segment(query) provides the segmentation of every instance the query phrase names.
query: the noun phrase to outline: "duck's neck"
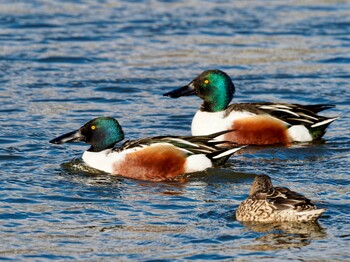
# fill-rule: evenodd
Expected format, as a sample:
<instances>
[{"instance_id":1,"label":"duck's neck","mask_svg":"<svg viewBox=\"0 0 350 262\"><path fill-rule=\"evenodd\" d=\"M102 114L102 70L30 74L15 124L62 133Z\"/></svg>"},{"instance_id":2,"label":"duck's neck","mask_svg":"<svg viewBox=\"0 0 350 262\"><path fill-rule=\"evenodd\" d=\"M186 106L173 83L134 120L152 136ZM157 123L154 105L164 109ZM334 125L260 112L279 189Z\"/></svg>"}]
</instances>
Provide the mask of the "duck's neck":
<instances>
[{"instance_id":1,"label":"duck's neck","mask_svg":"<svg viewBox=\"0 0 350 262\"><path fill-rule=\"evenodd\" d=\"M231 93L220 93L213 97L213 96L209 98L204 99L204 101L201 106L200 110L202 111L209 112L217 112L225 110L227 108L233 97L233 94Z\"/></svg>"},{"instance_id":2,"label":"duck's neck","mask_svg":"<svg viewBox=\"0 0 350 262\"><path fill-rule=\"evenodd\" d=\"M94 139L88 142L91 146L87 151L92 152L99 152L104 150L111 149L113 148L115 144L123 140L124 138L124 134L122 130L121 129L116 132L102 133Z\"/></svg>"},{"instance_id":3,"label":"duck's neck","mask_svg":"<svg viewBox=\"0 0 350 262\"><path fill-rule=\"evenodd\" d=\"M116 142L112 144L107 146L103 145L104 146L100 145L102 146L93 145L86 151L91 152L100 152L108 149L112 149L114 146L114 145Z\"/></svg>"}]
</instances>

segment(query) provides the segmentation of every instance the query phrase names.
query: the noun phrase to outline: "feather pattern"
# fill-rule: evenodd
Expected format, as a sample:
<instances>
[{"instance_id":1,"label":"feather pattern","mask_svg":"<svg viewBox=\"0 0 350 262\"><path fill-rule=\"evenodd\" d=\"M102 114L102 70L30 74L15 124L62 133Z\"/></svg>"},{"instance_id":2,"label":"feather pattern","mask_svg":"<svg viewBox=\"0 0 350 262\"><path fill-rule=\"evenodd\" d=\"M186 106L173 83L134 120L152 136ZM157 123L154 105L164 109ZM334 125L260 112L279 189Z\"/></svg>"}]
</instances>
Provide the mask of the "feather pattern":
<instances>
[{"instance_id":1,"label":"feather pattern","mask_svg":"<svg viewBox=\"0 0 350 262\"><path fill-rule=\"evenodd\" d=\"M227 133L232 132L232 130L223 131L209 135L201 136L162 136L150 137L134 140L130 140L126 141L123 145L117 148L112 151L121 152L128 149L139 147L146 147L158 143L163 143L172 145L184 151L187 156L198 154L204 154L211 160L216 164L218 163L222 164L222 157L231 155L245 146L241 146L239 147L234 143L226 141L222 141L214 140L215 138Z\"/></svg>"},{"instance_id":2,"label":"feather pattern","mask_svg":"<svg viewBox=\"0 0 350 262\"><path fill-rule=\"evenodd\" d=\"M325 210L317 208L311 201L311 200L300 194L284 187L273 187L270 177L266 175L258 175L255 179L251 187L249 197L241 203L236 212L236 216L237 220L244 221L269 222L279 222L294 221L298 222L313 221L317 220L318 218Z\"/></svg>"},{"instance_id":3,"label":"feather pattern","mask_svg":"<svg viewBox=\"0 0 350 262\"><path fill-rule=\"evenodd\" d=\"M240 111L242 112L247 111L259 115L267 114L272 116L286 123L291 126L294 125L302 125L311 126L329 119L329 118L322 116L316 114L319 112L334 107L334 105L327 104L323 105L312 105L314 106L306 105L294 104L280 103L276 104L274 103L267 102L263 103L247 103L231 104L225 111L226 118L231 112L236 111ZM331 119L333 120L324 124L328 124L333 121L337 119L337 117Z\"/></svg>"}]
</instances>

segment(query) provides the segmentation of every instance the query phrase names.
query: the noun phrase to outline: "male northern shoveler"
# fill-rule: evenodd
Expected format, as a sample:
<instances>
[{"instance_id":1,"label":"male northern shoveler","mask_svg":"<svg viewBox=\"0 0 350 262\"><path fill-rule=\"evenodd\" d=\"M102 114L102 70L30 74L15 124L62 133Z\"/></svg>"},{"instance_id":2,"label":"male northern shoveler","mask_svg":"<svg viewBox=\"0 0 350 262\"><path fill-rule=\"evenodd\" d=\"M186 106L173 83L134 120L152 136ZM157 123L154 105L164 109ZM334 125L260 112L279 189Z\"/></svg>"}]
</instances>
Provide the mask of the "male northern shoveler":
<instances>
[{"instance_id":1,"label":"male northern shoveler","mask_svg":"<svg viewBox=\"0 0 350 262\"><path fill-rule=\"evenodd\" d=\"M192 125L192 135L206 135L228 129L235 131L223 135L219 139L227 140L235 142L239 144L264 145L273 144L282 144L287 145L293 142L309 142L321 138L325 133L326 127L338 117L330 118L317 115L318 112L334 107L334 105L325 104L309 105L305 105L281 103L249 103L229 104L234 95L235 89L234 85L230 78L225 72L218 70L209 70L202 73L187 85L183 87L164 94L173 98L197 94L204 101L200 109L193 118Z\"/></svg>"},{"instance_id":2,"label":"male northern shoveler","mask_svg":"<svg viewBox=\"0 0 350 262\"><path fill-rule=\"evenodd\" d=\"M160 136L128 141L118 148L113 148L116 143L124 139L124 134L122 129L117 120L110 117L99 117L90 121L77 130L58 137L50 141L50 143L59 144L70 142L84 141L92 146L85 152L82 157L85 163L94 168L100 170L110 173L136 179L158 181L174 180L182 174L202 171L210 167L224 164L230 156L243 147L219 147L228 142L212 140L217 136L222 135L223 132L206 136L190 136L186 137L174 136Z\"/></svg>"},{"instance_id":3,"label":"male northern shoveler","mask_svg":"<svg viewBox=\"0 0 350 262\"><path fill-rule=\"evenodd\" d=\"M326 210L317 208L311 201L302 195L283 187L273 187L270 177L266 175L257 175L250 189L249 197L241 203L236 212L236 219L240 221L263 222L267 223L292 221L297 222L316 221L319 217Z\"/></svg>"}]
</instances>

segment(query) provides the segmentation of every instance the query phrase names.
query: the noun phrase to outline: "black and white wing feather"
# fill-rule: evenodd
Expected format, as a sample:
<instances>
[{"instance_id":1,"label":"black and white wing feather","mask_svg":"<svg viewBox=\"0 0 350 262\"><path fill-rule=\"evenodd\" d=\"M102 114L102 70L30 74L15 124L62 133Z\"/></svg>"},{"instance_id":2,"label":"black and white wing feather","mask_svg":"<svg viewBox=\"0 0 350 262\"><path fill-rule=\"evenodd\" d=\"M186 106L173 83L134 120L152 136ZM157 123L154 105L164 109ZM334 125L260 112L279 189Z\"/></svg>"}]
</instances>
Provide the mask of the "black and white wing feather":
<instances>
[{"instance_id":1,"label":"black and white wing feather","mask_svg":"<svg viewBox=\"0 0 350 262\"><path fill-rule=\"evenodd\" d=\"M158 143L164 143L173 145L182 150L188 155L205 154L208 158L212 160L214 164L220 165L226 162L229 157L234 153L244 147L244 146L237 147L234 143L226 141L222 141L214 140L215 138L231 131L232 130L228 130L220 132L209 135L201 136L160 136L144 138L136 140L130 140L126 142L120 147L113 150L120 151L136 147L146 147Z\"/></svg>"}]
</instances>

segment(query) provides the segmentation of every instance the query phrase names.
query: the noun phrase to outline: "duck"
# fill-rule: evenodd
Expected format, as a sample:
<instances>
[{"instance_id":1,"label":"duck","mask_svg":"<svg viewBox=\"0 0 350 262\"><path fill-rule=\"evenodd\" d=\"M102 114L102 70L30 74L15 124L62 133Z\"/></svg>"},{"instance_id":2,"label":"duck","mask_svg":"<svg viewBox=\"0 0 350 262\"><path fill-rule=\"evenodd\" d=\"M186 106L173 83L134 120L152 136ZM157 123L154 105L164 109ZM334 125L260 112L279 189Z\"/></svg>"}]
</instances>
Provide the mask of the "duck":
<instances>
[{"instance_id":1,"label":"duck","mask_svg":"<svg viewBox=\"0 0 350 262\"><path fill-rule=\"evenodd\" d=\"M83 153L82 158L85 164L95 169L108 173L134 179L153 181L171 181L176 180L184 174L202 171L208 168L221 166L227 161L229 157L242 148L235 145L228 146L227 142L214 140L215 137L222 135L222 132L206 136L160 136L150 137L127 141L118 148L114 145L124 139L124 133L118 121L111 117L98 117L91 120L78 129L65 134L48 141L53 144L61 144L69 142L84 142L90 145L90 148Z\"/></svg>"},{"instance_id":2,"label":"duck","mask_svg":"<svg viewBox=\"0 0 350 262\"><path fill-rule=\"evenodd\" d=\"M203 100L202 105L193 118L191 128L192 135L206 135L229 129L234 131L222 135L216 139L231 141L238 144L257 145L272 145L277 144L286 145L290 145L295 142L311 142L319 139L324 135L329 124L336 120L339 117L334 117L330 118L318 115L318 112L335 107L335 105L329 104L302 105L300 104L278 103L267 102L255 103L242 103L230 104L235 92L235 87L231 79L225 72L216 69L204 71L188 84L178 89L162 94L166 96L173 98L184 96L196 95Z\"/></svg>"},{"instance_id":3,"label":"duck","mask_svg":"<svg viewBox=\"0 0 350 262\"><path fill-rule=\"evenodd\" d=\"M236 220L243 222L257 222L268 223L291 222L312 222L317 220L326 210L322 208L317 208L308 198L285 187L274 187L269 176L267 175L257 175L254 179L253 183L251 186L248 198L241 203L236 211Z\"/></svg>"}]
</instances>

